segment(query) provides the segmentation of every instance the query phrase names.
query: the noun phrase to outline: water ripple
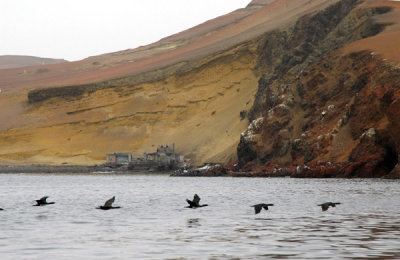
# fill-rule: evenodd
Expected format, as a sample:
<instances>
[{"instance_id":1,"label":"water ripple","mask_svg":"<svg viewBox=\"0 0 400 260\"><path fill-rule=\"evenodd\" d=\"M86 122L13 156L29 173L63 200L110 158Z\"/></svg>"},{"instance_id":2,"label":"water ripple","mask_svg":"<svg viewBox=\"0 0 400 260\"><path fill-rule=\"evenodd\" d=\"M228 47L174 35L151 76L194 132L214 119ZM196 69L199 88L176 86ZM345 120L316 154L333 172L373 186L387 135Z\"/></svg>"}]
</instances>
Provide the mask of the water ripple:
<instances>
[{"instance_id":1,"label":"water ripple","mask_svg":"<svg viewBox=\"0 0 400 260\"><path fill-rule=\"evenodd\" d=\"M2 194L1 207L7 210L0 212L2 227L0 238L0 259L24 259L29 258L52 259L91 259L95 258L154 259L341 259L400 259L400 182L383 180L300 179L280 178L255 179L237 178L170 178L166 176L92 175L0 175L0 187ZM197 192L209 207L187 210L185 199L191 197ZM94 208L112 196L116 196L115 204L123 207L119 210L99 211ZM42 207L32 207L32 200L48 194L57 204ZM262 202L275 203L274 207L255 216L251 205ZM326 201L341 201L341 205L324 212L316 205Z\"/></svg>"}]
</instances>

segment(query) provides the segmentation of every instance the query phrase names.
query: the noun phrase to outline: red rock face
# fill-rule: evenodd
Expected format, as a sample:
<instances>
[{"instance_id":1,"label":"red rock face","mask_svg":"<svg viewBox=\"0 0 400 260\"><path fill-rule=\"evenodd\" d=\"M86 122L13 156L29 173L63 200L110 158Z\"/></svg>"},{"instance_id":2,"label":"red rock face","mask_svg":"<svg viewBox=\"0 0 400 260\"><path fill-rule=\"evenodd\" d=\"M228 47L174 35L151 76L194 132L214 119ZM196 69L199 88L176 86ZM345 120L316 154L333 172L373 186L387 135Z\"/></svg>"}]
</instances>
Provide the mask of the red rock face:
<instances>
[{"instance_id":1,"label":"red rock face","mask_svg":"<svg viewBox=\"0 0 400 260\"><path fill-rule=\"evenodd\" d=\"M265 168L264 164L276 164L283 168L292 165L298 166L292 177L366 177L399 176L400 168L397 164L400 140L400 68L396 65L386 61L371 51L363 51L347 54L341 53L328 44L335 40L339 47L356 39L381 30L370 19L376 12L386 11L382 9L353 9L350 2L341 2L331 9L311 17L305 17L299 21L292 31L285 30L287 40L282 40L282 34L278 31L267 40L264 58L269 58L261 65L265 72L260 83L259 98L250 114L250 120L263 115L262 141L264 145L242 142L239 147L244 147L256 155L251 164L239 158L239 163L247 167L256 165L251 171L257 172L258 167ZM315 24L326 24L319 27L331 32L325 36L321 33L308 37L307 32L314 31ZM273 40L281 41L286 48L282 51L267 48L272 45ZM324 55L317 57L319 53L326 51ZM340 9L342 17L336 16ZM359 31L361 23L366 26ZM332 39L338 30L343 30ZM336 15L331 21L329 15ZM344 29L343 24L350 25L355 27L348 26ZM273 64L274 59L280 61ZM361 20L356 21L354 16Z\"/></svg>"},{"instance_id":2,"label":"red rock face","mask_svg":"<svg viewBox=\"0 0 400 260\"><path fill-rule=\"evenodd\" d=\"M396 90L396 94L392 92L393 94L391 100L393 100L390 104L388 110L388 118L390 123L389 127L391 136L393 136L397 151L400 151L400 99L400 92Z\"/></svg>"}]
</instances>

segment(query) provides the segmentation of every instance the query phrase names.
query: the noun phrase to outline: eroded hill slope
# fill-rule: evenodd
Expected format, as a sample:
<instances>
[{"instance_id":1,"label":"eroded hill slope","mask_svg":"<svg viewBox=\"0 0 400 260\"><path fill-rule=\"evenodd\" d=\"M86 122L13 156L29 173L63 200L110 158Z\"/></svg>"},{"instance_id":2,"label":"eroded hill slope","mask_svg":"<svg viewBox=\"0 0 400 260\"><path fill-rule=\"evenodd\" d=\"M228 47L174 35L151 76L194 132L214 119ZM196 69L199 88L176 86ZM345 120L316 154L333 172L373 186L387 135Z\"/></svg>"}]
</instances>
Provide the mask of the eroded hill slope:
<instances>
[{"instance_id":1,"label":"eroded hill slope","mask_svg":"<svg viewBox=\"0 0 400 260\"><path fill-rule=\"evenodd\" d=\"M0 94L0 109L8 113L0 113L0 163L92 164L104 162L106 153L117 151L153 151L157 145L174 143L179 151L184 152L197 165L208 161L227 163L236 161L238 157L241 170L254 170L260 167L274 165L333 164L345 176L371 176L372 170L380 176L388 173L397 165L399 145L398 104L399 86L396 55L390 55L386 47L398 39L398 18L399 3L387 1L302 1L277 0L273 1L253 1L248 10L240 10L222 21L218 19L199 27L194 31L187 31L149 47L96 57L64 67L60 65L51 67L47 75L37 75L37 68L31 68L31 82L12 70L4 81L21 77L15 86ZM381 42L386 37L391 39L386 45Z\"/></svg>"},{"instance_id":2,"label":"eroded hill slope","mask_svg":"<svg viewBox=\"0 0 400 260\"><path fill-rule=\"evenodd\" d=\"M0 105L11 101L20 114L9 115L9 121L2 125L0 136L1 153L0 157L3 163L35 163L58 164L65 162L73 164L90 164L104 162L106 153L117 151L131 151L138 152L153 151L158 145L175 143L178 150L184 152L196 163L207 161L216 161L225 162L236 158L236 148L241 131L247 127L247 120L240 120L239 112L250 108L256 90L257 80L253 72L255 66L256 42L248 42L228 51L205 60L190 72L172 75L155 82L104 88L91 92L69 90L65 96L57 94L58 88L53 90L54 97L45 100L26 102L27 92L20 95L14 95L10 92L0 96ZM8 109L2 105L0 109Z\"/></svg>"},{"instance_id":3,"label":"eroded hill slope","mask_svg":"<svg viewBox=\"0 0 400 260\"><path fill-rule=\"evenodd\" d=\"M186 31L141 48L104 55L62 65L46 66L46 73L41 73L44 67L31 67L24 73L18 70L0 70L0 85L4 90L0 98L0 109L8 113L0 113L0 157L3 163L35 163L58 164L65 162L75 164L104 163L105 153L116 151L128 151L141 152L154 150L157 145L175 143L178 150L184 153L196 163L202 163L207 161L228 162L236 159L236 149L241 133L247 126L247 121L240 117L240 112L250 109L257 86L257 64L260 42L258 37L264 33L296 19L304 14L325 8L330 2L323 0L310 1L258 0L250 3L248 7L210 21Z\"/></svg>"}]
</instances>

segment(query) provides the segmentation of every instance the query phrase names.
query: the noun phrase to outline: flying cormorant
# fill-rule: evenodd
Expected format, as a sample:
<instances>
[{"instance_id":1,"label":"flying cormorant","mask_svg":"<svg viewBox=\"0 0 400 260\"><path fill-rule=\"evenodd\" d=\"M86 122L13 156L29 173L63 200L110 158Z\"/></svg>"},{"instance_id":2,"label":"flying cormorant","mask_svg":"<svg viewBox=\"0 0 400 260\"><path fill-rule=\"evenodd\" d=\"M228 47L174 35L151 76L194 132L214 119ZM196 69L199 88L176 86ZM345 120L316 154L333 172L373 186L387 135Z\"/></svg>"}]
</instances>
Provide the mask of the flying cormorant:
<instances>
[{"instance_id":1,"label":"flying cormorant","mask_svg":"<svg viewBox=\"0 0 400 260\"><path fill-rule=\"evenodd\" d=\"M260 212L262 209L263 208L266 210L268 210L268 206L274 206L274 204L268 204L260 203L262 204L257 204L250 207L254 207L255 213L256 214L260 213Z\"/></svg>"},{"instance_id":2,"label":"flying cormorant","mask_svg":"<svg viewBox=\"0 0 400 260\"><path fill-rule=\"evenodd\" d=\"M185 208L195 208L208 206L208 204L199 205L201 204L199 204L200 200L200 197L196 194L195 194L193 199L192 201L188 199L186 199L187 203L190 205Z\"/></svg>"},{"instance_id":3,"label":"flying cormorant","mask_svg":"<svg viewBox=\"0 0 400 260\"><path fill-rule=\"evenodd\" d=\"M100 206L95 209L99 209L106 210L113 209L117 209L122 207L117 206L119 207L113 207L112 204L113 204L115 200L115 196L113 196L113 197L105 202L104 206Z\"/></svg>"},{"instance_id":4,"label":"flying cormorant","mask_svg":"<svg viewBox=\"0 0 400 260\"><path fill-rule=\"evenodd\" d=\"M322 211L326 211L330 208L328 207L337 207L335 206L342 203L338 202L334 202L336 203L330 202L326 202L322 204L317 205L320 206L321 206L322 210Z\"/></svg>"},{"instance_id":5,"label":"flying cormorant","mask_svg":"<svg viewBox=\"0 0 400 260\"><path fill-rule=\"evenodd\" d=\"M50 204L55 204L55 202L47 202L47 200L48 196L43 196L45 197L40 198L42 199L36 200L36 203L38 204L34 205L32 206L42 206Z\"/></svg>"}]
</instances>

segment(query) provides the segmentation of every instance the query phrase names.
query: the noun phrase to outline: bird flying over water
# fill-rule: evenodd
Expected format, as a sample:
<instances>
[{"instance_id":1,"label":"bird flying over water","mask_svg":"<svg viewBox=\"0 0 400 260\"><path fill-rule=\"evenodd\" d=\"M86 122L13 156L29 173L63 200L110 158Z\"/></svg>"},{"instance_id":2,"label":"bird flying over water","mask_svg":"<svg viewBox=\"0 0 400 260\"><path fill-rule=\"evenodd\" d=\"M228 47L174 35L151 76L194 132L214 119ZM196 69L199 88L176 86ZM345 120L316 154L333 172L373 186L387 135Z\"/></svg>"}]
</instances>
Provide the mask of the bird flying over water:
<instances>
[{"instance_id":1,"label":"bird flying over water","mask_svg":"<svg viewBox=\"0 0 400 260\"><path fill-rule=\"evenodd\" d=\"M99 209L106 210L113 209L117 209L122 207L116 206L118 207L113 207L112 204L113 204L115 200L115 196L113 196L113 197L105 202L104 206L100 206L95 209Z\"/></svg>"},{"instance_id":2,"label":"bird flying over water","mask_svg":"<svg viewBox=\"0 0 400 260\"><path fill-rule=\"evenodd\" d=\"M0 210L5 210L1 208L0 208Z\"/></svg>"},{"instance_id":3,"label":"bird flying over water","mask_svg":"<svg viewBox=\"0 0 400 260\"><path fill-rule=\"evenodd\" d=\"M195 194L193 199L192 201L188 199L186 199L187 203L190 205L185 208L195 208L208 206L208 204L199 205L201 204L199 204L200 200L200 197L196 194Z\"/></svg>"},{"instance_id":4,"label":"bird flying over water","mask_svg":"<svg viewBox=\"0 0 400 260\"><path fill-rule=\"evenodd\" d=\"M47 200L48 196L45 196L40 199L38 200L35 200L37 204L35 205L32 206L42 206L51 204L55 204L55 202L47 202Z\"/></svg>"},{"instance_id":5,"label":"bird flying over water","mask_svg":"<svg viewBox=\"0 0 400 260\"><path fill-rule=\"evenodd\" d=\"M260 212L262 209L263 208L266 210L268 210L268 206L274 206L274 204L270 204L260 203L262 204L257 204L250 207L254 207L255 213L256 214L260 213Z\"/></svg>"},{"instance_id":6,"label":"bird flying over water","mask_svg":"<svg viewBox=\"0 0 400 260\"><path fill-rule=\"evenodd\" d=\"M330 208L328 207L337 207L335 206L342 203L339 202L326 202L322 204L317 205L320 206L321 206L322 210L322 211L326 211Z\"/></svg>"}]
</instances>

